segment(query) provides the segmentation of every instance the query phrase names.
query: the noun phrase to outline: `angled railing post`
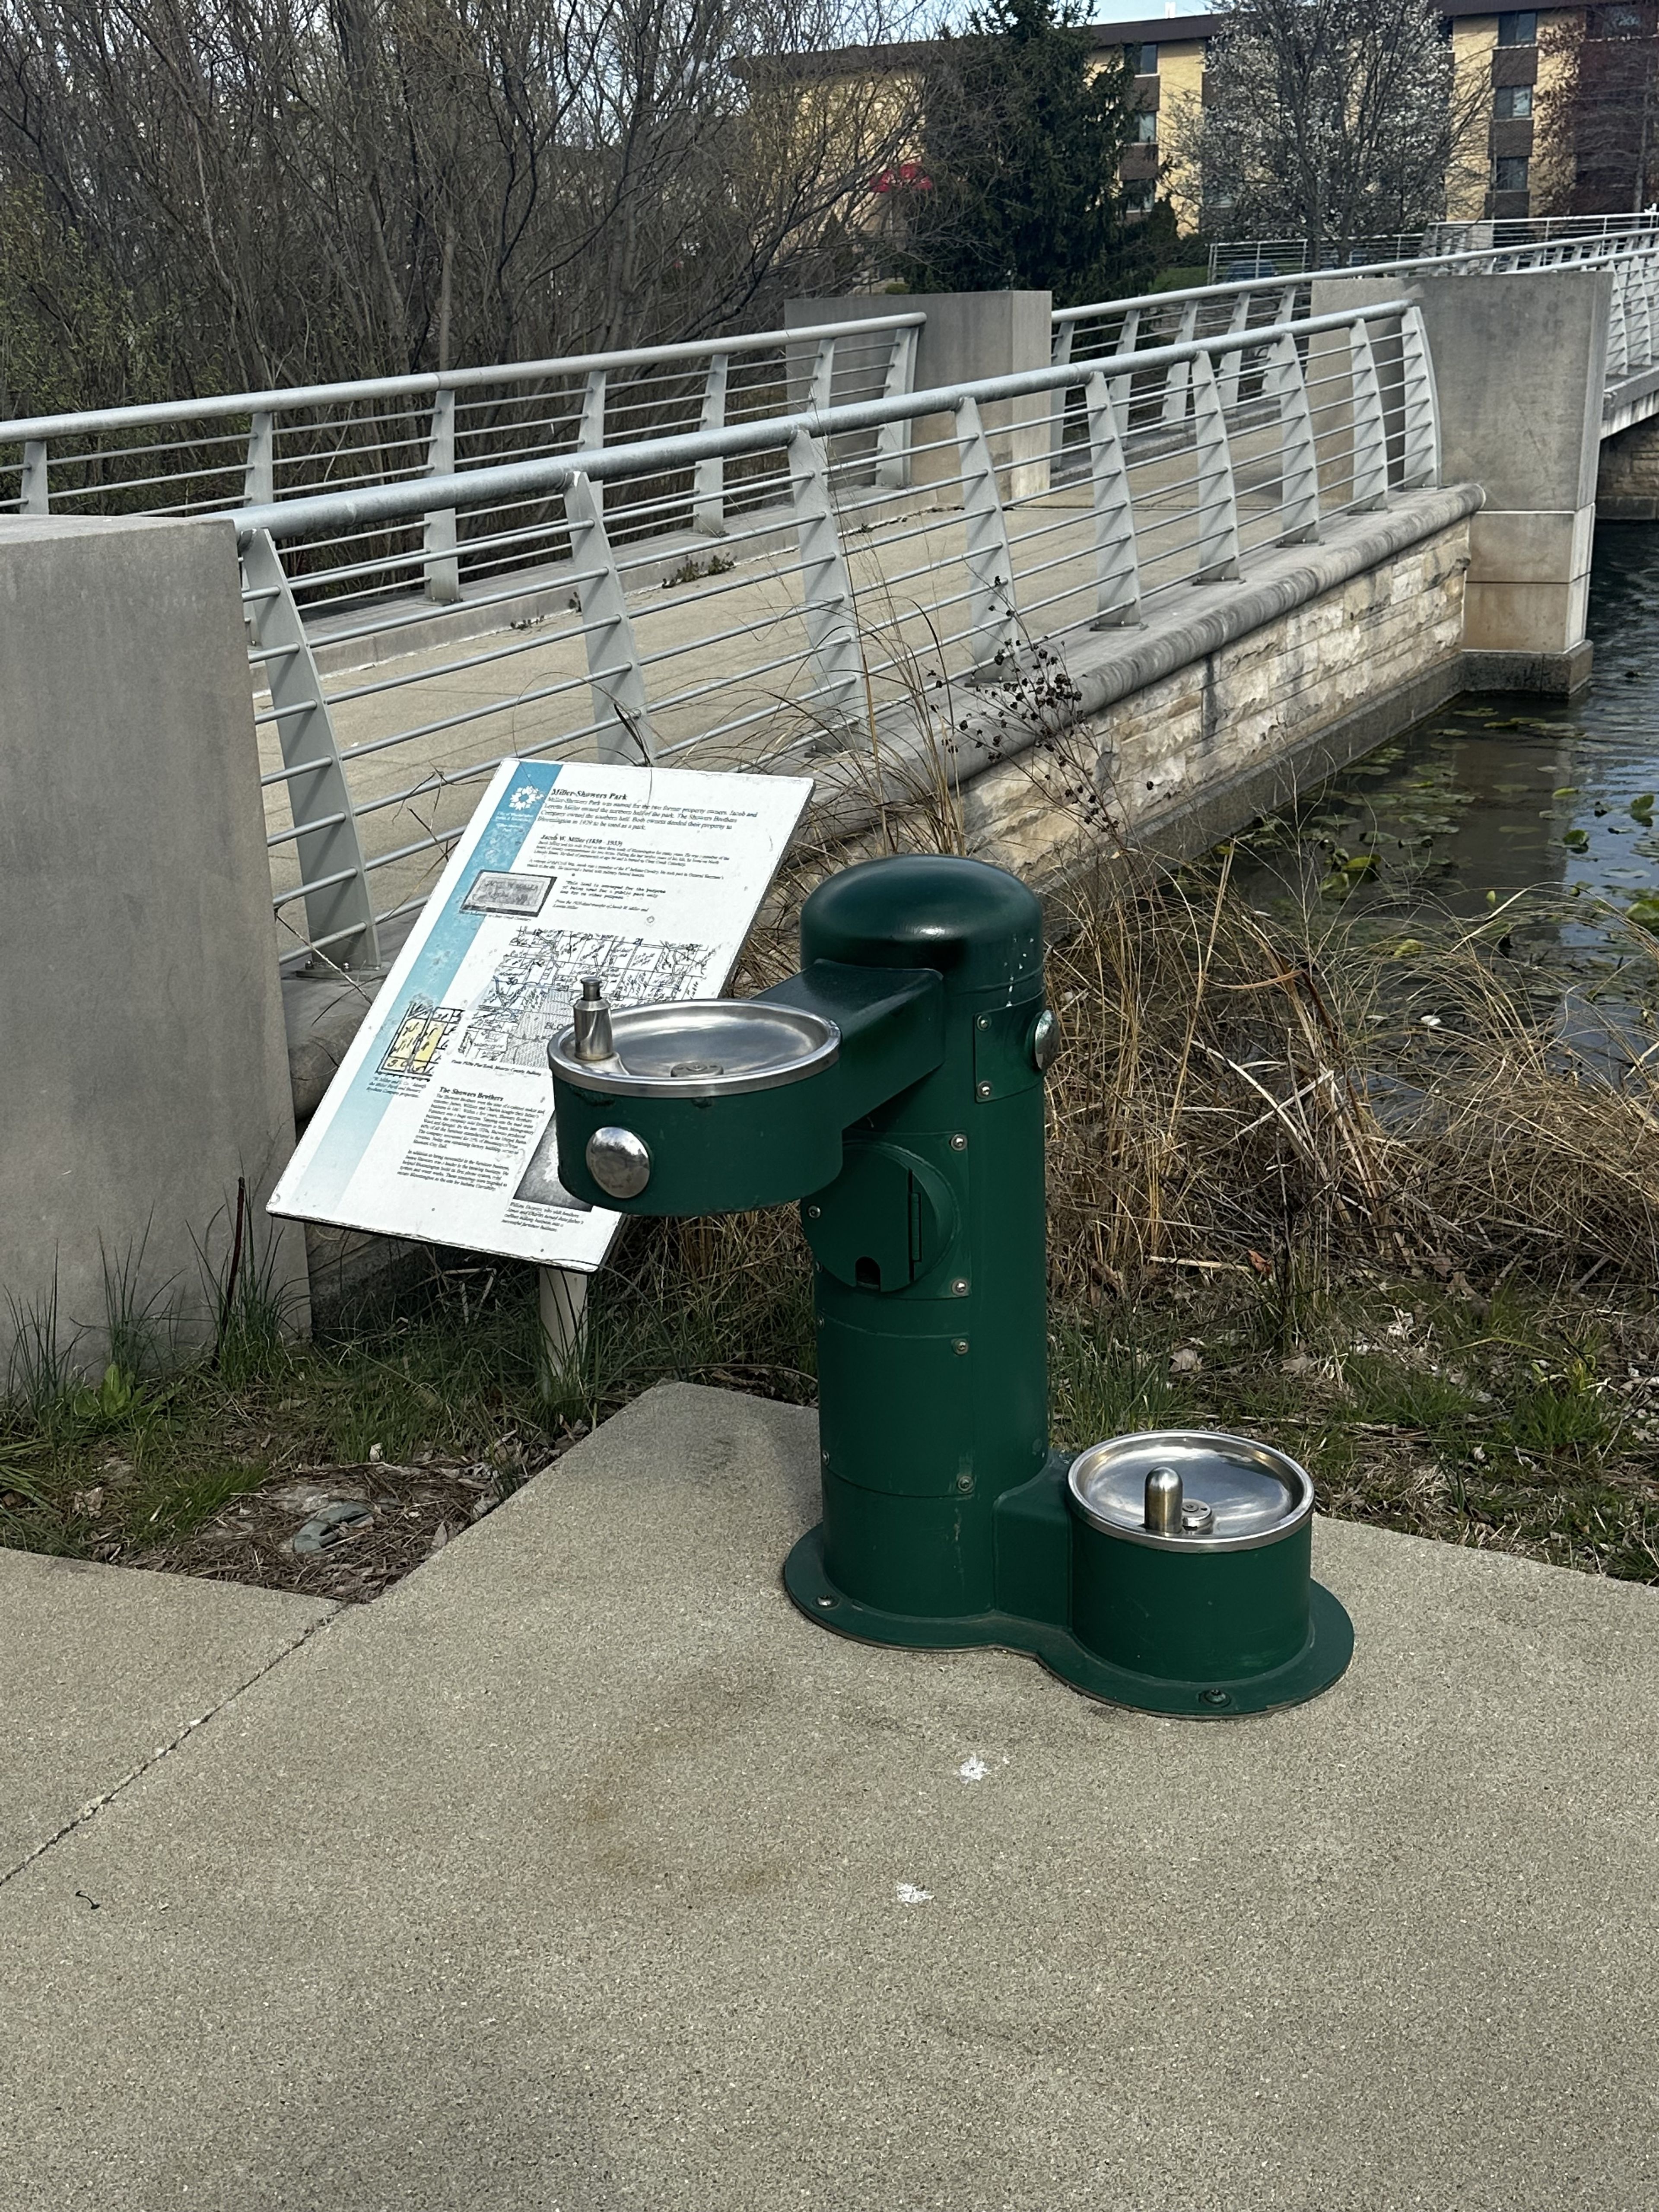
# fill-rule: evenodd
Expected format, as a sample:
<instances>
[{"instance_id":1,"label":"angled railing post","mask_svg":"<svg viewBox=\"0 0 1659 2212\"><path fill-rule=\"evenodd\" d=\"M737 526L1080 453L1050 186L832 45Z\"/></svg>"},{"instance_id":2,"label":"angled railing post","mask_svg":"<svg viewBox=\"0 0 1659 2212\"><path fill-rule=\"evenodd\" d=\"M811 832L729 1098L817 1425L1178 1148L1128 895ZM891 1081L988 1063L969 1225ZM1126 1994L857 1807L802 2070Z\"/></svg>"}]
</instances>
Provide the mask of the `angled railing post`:
<instances>
[{"instance_id":1,"label":"angled railing post","mask_svg":"<svg viewBox=\"0 0 1659 2212\"><path fill-rule=\"evenodd\" d=\"M586 452L600 449L605 446L607 373L601 368L587 372L578 422L577 450ZM591 501L597 512L603 510L603 484L598 482L590 483Z\"/></svg>"},{"instance_id":2,"label":"angled railing post","mask_svg":"<svg viewBox=\"0 0 1659 2212\"><path fill-rule=\"evenodd\" d=\"M1241 573L1235 484L1226 424L1210 356L1200 353L1191 359L1197 480L1199 536L1196 584L1237 579Z\"/></svg>"},{"instance_id":3,"label":"angled railing post","mask_svg":"<svg viewBox=\"0 0 1659 2212\"><path fill-rule=\"evenodd\" d=\"M817 340L809 384L807 400L808 410L820 413L827 410L831 404L836 343L834 336L826 336Z\"/></svg>"},{"instance_id":4,"label":"angled railing post","mask_svg":"<svg viewBox=\"0 0 1659 2212\"><path fill-rule=\"evenodd\" d=\"M801 429L792 437L788 447L792 503L803 577L803 615L822 720L829 726L860 726L866 720L867 694L855 599L830 495L824 441Z\"/></svg>"},{"instance_id":5,"label":"angled railing post","mask_svg":"<svg viewBox=\"0 0 1659 2212\"><path fill-rule=\"evenodd\" d=\"M1133 514L1127 468L1108 381L1102 374L1091 373L1085 384L1085 398L1089 441L1096 580L1096 612L1091 627L1097 629L1137 624L1140 619L1140 592Z\"/></svg>"},{"instance_id":6,"label":"angled railing post","mask_svg":"<svg viewBox=\"0 0 1659 2212\"><path fill-rule=\"evenodd\" d=\"M1607 374L1613 379L1623 377L1628 371L1629 359L1624 277L1622 269L1616 265L1613 270L1607 348Z\"/></svg>"},{"instance_id":7,"label":"angled railing post","mask_svg":"<svg viewBox=\"0 0 1659 2212\"><path fill-rule=\"evenodd\" d=\"M274 466L274 416L270 411L262 410L252 414L244 475L244 504L270 503L275 500ZM266 641L258 602L248 605L246 617L251 645L257 649Z\"/></svg>"},{"instance_id":8,"label":"angled railing post","mask_svg":"<svg viewBox=\"0 0 1659 2212\"><path fill-rule=\"evenodd\" d=\"M1439 421L1432 361L1420 307L1413 303L1401 320L1403 428L1401 479L1402 489L1434 486L1438 483L1440 465Z\"/></svg>"},{"instance_id":9,"label":"angled railing post","mask_svg":"<svg viewBox=\"0 0 1659 2212\"><path fill-rule=\"evenodd\" d=\"M1061 386L1054 389L1050 398L1050 465L1052 469L1061 459L1069 387ZM1051 349L1051 366L1070 366L1076 332L1075 320L1066 320L1056 328Z\"/></svg>"},{"instance_id":10,"label":"angled railing post","mask_svg":"<svg viewBox=\"0 0 1659 2212\"><path fill-rule=\"evenodd\" d=\"M913 421L908 416L880 425L877 434L874 477L878 488L904 489L909 484ZM914 325L896 329L884 383L884 398L908 396L914 389L918 331Z\"/></svg>"},{"instance_id":11,"label":"angled railing post","mask_svg":"<svg viewBox=\"0 0 1659 2212\"><path fill-rule=\"evenodd\" d=\"M1237 408L1244 350L1242 346L1236 350L1231 349L1219 356L1221 367L1218 381L1224 410ZM1238 336L1247 329L1252 294L1244 291L1237 296L1228 326L1229 335Z\"/></svg>"},{"instance_id":12,"label":"angled railing post","mask_svg":"<svg viewBox=\"0 0 1659 2212\"><path fill-rule=\"evenodd\" d=\"M1166 373L1162 421L1166 426L1180 427L1187 419L1188 393L1193 375L1189 360L1183 358L1171 363ZM1189 344L1194 337L1199 302L1189 298L1183 309L1177 334L1173 343L1179 345Z\"/></svg>"},{"instance_id":13,"label":"angled railing post","mask_svg":"<svg viewBox=\"0 0 1659 2212\"><path fill-rule=\"evenodd\" d=\"M1112 379L1109 386L1121 436L1127 436L1129 431L1133 391L1133 370ZM1121 356L1131 356L1136 351L1141 312L1137 308L1126 312L1115 349Z\"/></svg>"},{"instance_id":14,"label":"angled railing post","mask_svg":"<svg viewBox=\"0 0 1659 2212\"><path fill-rule=\"evenodd\" d=\"M969 579L969 647L975 674L988 674L1012 659L1018 636L1011 549L994 463L976 402L970 397L961 400L956 412L957 439L962 465L966 562Z\"/></svg>"},{"instance_id":15,"label":"angled railing post","mask_svg":"<svg viewBox=\"0 0 1659 2212\"><path fill-rule=\"evenodd\" d=\"M716 453L696 462L694 471L692 516L694 528L704 535L724 536L726 529L724 502L724 459ZM698 427L703 434L718 431L725 427L730 356L715 353L708 361Z\"/></svg>"},{"instance_id":16,"label":"angled railing post","mask_svg":"<svg viewBox=\"0 0 1659 2212\"><path fill-rule=\"evenodd\" d=\"M20 483L21 511L25 514L45 514L49 512L48 447L45 440L25 441Z\"/></svg>"},{"instance_id":17,"label":"angled railing post","mask_svg":"<svg viewBox=\"0 0 1659 2212\"><path fill-rule=\"evenodd\" d=\"M564 504L584 631L596 733L596 757L602 762L636 765L647 764L656 757L644 672L627 606L625 594L604 521L598 486L584 473L577 472L565 487Z\"/></svg>"},{"instance_id":18,"label":"angled railing post","mask_svg":"<svg viewBox=\"0 0 1659 2212\"><path fill-rule=\"evenodd\" d=\"M1264 378L1264 392L1275 407L1280 430L1280 545L1316 542L1321 533L1317 456L1304 372L1295 337L1285 335L1270 347Z\"/></svg>"},{"instance_id":19,"label":"angled railing post","mask_svg":"<svg viewBox=\"0 0 1659 2212\"><path fill-rule=\"evenodd\" d=\"M275 500L274 466L274 414L268 410L258 410L252 414L245 465L243 503L246 505L268 504Z\"/></svg>"},{"instance_id":20,"label":"angled railing post","mask_svg":"<svg viewBox=\"0 0 1659 2212\"><path fill-rule=\"evenodd\" d=\"M1630 326L1632 339L1632 368L1641 369L1650 366L1654 359L1651 293L1645 268L1633 262L1629 282L1629 297L1631 305Z\"/></svg>"},{"instance_id":21,"label":"angled railing post","mask_svg":"<svg viewBox=\"0 0 1659 2212\"><path fill-rule=\"evenodd\" d=\"M1364 320L1358 318L1351 327L1352 471L1351 496L1346 504L1355 512L1374 511L1386 506L1388 489L1388 459L1386 427L1374 351Z\"/></svg>"},{"instance_id":22,"label":"angled railing post","mask_svg":"<svg viewBox=\"0 0 1659 2212\"><path fill-rule=\"evenodd\" d=\"M458 602L461 596L457 547L457 519L454 508L429 510L424 518L423 560L425 595L431 600L446 603ZM455 394L452 388L441 387L434 393L428 448L427 473L434 477L453 474L455 468Z\"/></svg>"},{"instance_id":23,"label":"angled railing post","mask_svg":"<svg viewBox=\"0 0 1659 2212\"><path fill-rule=\"evenodd\" d=\"M284 570L268 532L254 532L240 550L246 604L256 611L258 661L268 682L283 763L292 773L285 779L301 883L316 887L304 891L307 939L330 964L372 969L380 966L378 935L353 805L320 676Z\"/></svg>"}]
</instances>

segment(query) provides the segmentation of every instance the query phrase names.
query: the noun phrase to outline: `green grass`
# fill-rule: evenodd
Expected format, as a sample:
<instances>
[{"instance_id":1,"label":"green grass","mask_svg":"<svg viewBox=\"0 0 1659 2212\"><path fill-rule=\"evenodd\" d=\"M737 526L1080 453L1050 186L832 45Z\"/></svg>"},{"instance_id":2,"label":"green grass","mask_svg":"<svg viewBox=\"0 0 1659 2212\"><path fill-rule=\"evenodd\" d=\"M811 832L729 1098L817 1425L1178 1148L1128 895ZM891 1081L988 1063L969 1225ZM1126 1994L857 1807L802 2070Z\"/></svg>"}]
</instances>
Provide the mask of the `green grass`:
<instances>
[{"instance_id":1,"label":"green grass","mask_svg":"<svg viewBox=\"0 0 1659 2212\"><path fill-rule=\"evenodd\" d=\"M550 1383L542 1371L533 1272L511 1266L459 1270L310 1344L252 1326L222 1338L218 1353L142 1375L115 1363L98 1382L13 1392L0 1407L0 1542L42 1551L129 1560L161 1553L243 1492L299 1471L441 1455L522 1471L658 1381L686 1379L809 1404L815 1395L809 1268L791 1224L651 1224L624 1242L619 1266L596 1279L583 1358ZM1595 1305L1506 1285L1486 1299L1414 1281L1385 1281L1305 1304L1294 1337L1267 1287L1245 1273L1200 1285L1169 1280L1137 1303L1057 1312L1051 1334L1055 1441L1070 1449L1127 1430L1179 1425L1234 1428L1276 1442L1310 1467L1326 1510L1449 1540L1492 1545L1617 1576L1659 1581L1659 1323L1639 1300Z\"/></svg>"}]
</instances>

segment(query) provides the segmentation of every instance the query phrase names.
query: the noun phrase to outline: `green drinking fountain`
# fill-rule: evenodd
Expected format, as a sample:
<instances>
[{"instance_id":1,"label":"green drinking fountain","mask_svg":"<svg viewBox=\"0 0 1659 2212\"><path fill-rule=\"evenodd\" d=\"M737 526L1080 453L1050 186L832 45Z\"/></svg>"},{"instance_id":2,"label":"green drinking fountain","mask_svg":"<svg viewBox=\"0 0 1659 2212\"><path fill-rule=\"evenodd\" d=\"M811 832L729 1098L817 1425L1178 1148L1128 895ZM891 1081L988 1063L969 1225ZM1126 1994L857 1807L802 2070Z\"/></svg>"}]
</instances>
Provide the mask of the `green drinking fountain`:
<instances>
[{"instance_id":1,"label":"green drinking fountain","mask_svg":"<svg viewBox=\"0 0 1659 2212\"><path fill-rule=\"evenodd\" d=\"M921 856L860 862L823 883L802 909L800 972L754 998L613 1008L587 983L568 1028L550 1046L561 1182L579 1199L627 1214L694 1216L797 1202L814 1263L823 1519L788 1554L783 1580L796 1605L826 1628L872 1643L932 1650L993 1644L1029 1653L1077 1690L1129 1708L1214 1719L1295 1705L1328 1687L1347 1666L1353 1635L1344 1609L1311 1576L1313 1485L1294 1461L1250 1440L1194 1431L1113 1438L1072 1457L1048 1446L1043 1085L1059 1037L1044 993L1042 907L1012 874L969 858Z\"/></svg>"}]
</instances>

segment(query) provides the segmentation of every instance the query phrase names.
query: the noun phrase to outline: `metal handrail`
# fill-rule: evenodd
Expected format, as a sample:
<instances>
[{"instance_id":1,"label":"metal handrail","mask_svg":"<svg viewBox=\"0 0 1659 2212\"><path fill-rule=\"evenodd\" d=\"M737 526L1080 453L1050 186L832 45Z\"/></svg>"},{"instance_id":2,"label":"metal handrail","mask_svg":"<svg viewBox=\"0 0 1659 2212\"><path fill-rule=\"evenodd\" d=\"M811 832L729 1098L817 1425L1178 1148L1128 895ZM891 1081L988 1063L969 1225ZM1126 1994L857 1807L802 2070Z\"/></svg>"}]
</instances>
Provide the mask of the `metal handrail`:
<instances>
[{"instance_id":1,"label":"metal handrail","mask_svg":"<svg viewBox=\"0 0 1659 2212\"><path fill-rule=\"evenodd\" d=\"M307 538L328 529L356 529L406 521L437 507L505 502L563 489L579 475L600 482L683 472L701 461L784 449L802 434L820 440L925 416L957 412L969 400L981 404L1065 390L1087 375L1149 374L1227 352L1261 348L1289 337L1308 338L1364 322L1397 319L1411 308L1410 301L1398 299L1238 332L1222 333L1157 348L868 401L805 411L726 428L578 451L540 461L482 466L463 472L240 507L229 512L240 544L259 531L282 541Z\"/></svg>"},{"instance_id":2,"label":"metal handrail","mask_svg":"<svg viewBox=\"0 0 1659 2212\"><path fill-rule=\"evenodd\" d=\"M262 391L0 421L0 444L256 414L292 412L382 398L420 397L495 384L527 382L635 368L756 352L776 347L921 327L926 313L915 312L805 327L682 342L655 347L489 365L303 386L281 386Z\"/></svg>"},{"instance_id":3,"label":"metal handrail","mask_svg":"<svg viewBox=\"0 0 1659 2212\"><path fill-rule=\"evenodd\" d=\"M1208 248L1208 265L1213 283L1217 268L1235 258L1272 256L1278 264L1270 273L1277 276L1343 273L1345 257L1393 240L1395 252L1404 251L1407 239L1414 240L1419 257L1457 250L1503 252L1567 240L1613 237L1653 226L1651 212L1628 211L1613 215L1522 217L1440 218L1411 230L1322 241L1317 251L1322 258L1310 267L1308 258L1313 243L1304 236L1212 240ZM1469 246L1470 234L1490 233L1484 246Z\"/></svg>"},{"instance_id":4,"label":"metal handrail","mask_svg":"<svg viewBox=\"0 0 1659 2212\"><path fill-rule=\"evenodd\" d=\"M267 761L275 913L290 936L283 963L379 961L380 932L416 908L467 817L462 802L505 752L729 764L761 757L805 766L812 755L874 743L878 717L913 712L918 686L1016 682L1025 642L1134 625L1161 595L1244 577L1264 549L1311 542L1334 514L1365 512L1438 478L1438 428L1420 309L1388 298L1352 308L975 381L802 410L758 421L294 499L245 502L234 510ZM436 509L474 524L460 549L489 589L434 608L417 596L428 556L411 529ZM701 560L668 534L689 502L666 487L730 468L748 497ZM352 599L325 599L303 618L291 582L307 547L350 539ZM1087 404L1082 467L1054 482L1046 428L1054 398L1081 382ZM540 562L520 567L514 620L488 564L503 545L519 552L524 507L534 510ZM655 534L613 545L611 525L644 514ZM353 659L331 685L319 662L343 644ZM759 477L732 465L768 454L784 465ZM629 507L619 488L632 478L647 495Z\"/></svg>"},{"instance_id":5,"label":"metal handrail","mask_svg":"<svg viewBox=\"0 0 1659 2212\"><path fill-rule=\"evenodd\" d=\"M1477 261L1510 260L1516 256L1554 251L1562 243L1572 245L1582 242L1571 240L1507 246L1494 246L1329 270L1307 270L1228 281L1219 283L1084 304L1052 310L1051 324L1056 330L1085 319L1146 309L1183 307L1186 303L1282 290L1289 285L1303 286L1320 277L1348 279L1400 275L1431 269L1449 269ZM1583 256L1583 260L1612 262L1637 258L1659 243L1659 219L1644 218L1651 237L1648 247L1626 246Z\"/></svg>"}]
</instances>

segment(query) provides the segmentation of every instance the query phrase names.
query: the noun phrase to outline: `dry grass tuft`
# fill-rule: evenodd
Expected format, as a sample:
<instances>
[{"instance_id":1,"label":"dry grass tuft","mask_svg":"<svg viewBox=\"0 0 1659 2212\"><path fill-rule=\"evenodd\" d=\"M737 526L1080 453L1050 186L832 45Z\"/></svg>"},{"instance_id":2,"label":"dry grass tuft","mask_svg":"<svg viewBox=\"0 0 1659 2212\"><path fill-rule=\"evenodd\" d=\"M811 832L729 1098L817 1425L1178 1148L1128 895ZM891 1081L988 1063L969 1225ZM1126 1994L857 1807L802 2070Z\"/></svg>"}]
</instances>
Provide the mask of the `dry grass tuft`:
<instances>
[{"instance_id":1,"label":"dry grass tuft","mask_svg":"<svg viewBox=\"0 0 1659 2212\"><path fill-rule=\"evenodd\" d=\"M1350 1270L1421 1266L1474 1279L1514 1267L1551 1285L1595 1268L1626 1282L1651 1284L1659 1272L1659 1099L1649 1064L1492 948L1494 927L1452 925L1402 950L1316 915L1289 927L1257 913L1234 890L1226 860L1216 869L1133 881L1124 869L1101 872L1067 900L1051 963L1051 991L1067 1041L1051 1083L1051 1237L1055 1290L1063 1299L1137 1291L1158 1267L1291 1275L1308 1287L1332 1287Z\"/></svg>"}]
</instances>

